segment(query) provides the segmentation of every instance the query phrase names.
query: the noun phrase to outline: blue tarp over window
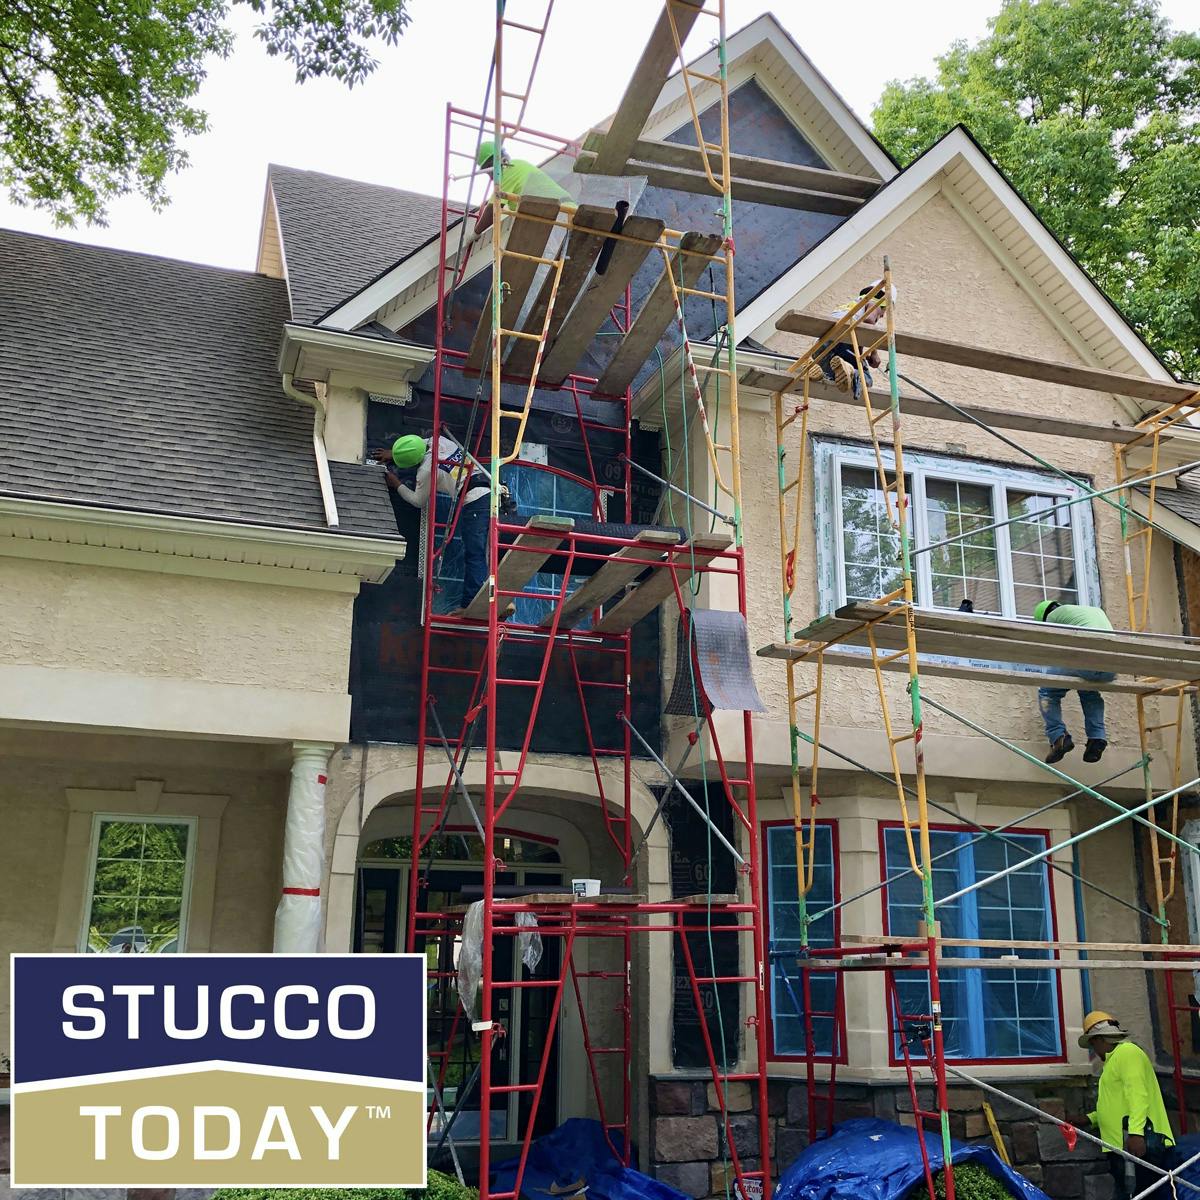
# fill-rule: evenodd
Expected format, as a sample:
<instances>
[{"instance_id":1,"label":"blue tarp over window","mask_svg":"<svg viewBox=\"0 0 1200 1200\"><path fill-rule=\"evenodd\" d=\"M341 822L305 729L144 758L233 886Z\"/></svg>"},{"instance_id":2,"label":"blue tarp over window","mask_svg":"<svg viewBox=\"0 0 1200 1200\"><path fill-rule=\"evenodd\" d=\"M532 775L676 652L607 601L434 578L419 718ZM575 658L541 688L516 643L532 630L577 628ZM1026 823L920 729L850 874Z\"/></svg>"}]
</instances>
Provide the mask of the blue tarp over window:
<instances>
[{"instance_id":1,"label":"blue tarp over window","mask_svg":"<svg viewBox=\"0 0 1200 1200\"><path fill-rule=\"evenodd\" d=\"M925 1175L916 1130L878 1119L855 1119L837 1125L831 1135L808 1146L785 1171L775 1192L775 1200L903 1200ZM975 1162L1004 1183L1016 1200L1047 1200L1045 1193L1002 1162L991 1147L952 1142L952 1163ZM927 1131L924 1135L932 1169L940 1170L943 1164L941 1141L939 1136Z\"/></svg>"}]
</instances>

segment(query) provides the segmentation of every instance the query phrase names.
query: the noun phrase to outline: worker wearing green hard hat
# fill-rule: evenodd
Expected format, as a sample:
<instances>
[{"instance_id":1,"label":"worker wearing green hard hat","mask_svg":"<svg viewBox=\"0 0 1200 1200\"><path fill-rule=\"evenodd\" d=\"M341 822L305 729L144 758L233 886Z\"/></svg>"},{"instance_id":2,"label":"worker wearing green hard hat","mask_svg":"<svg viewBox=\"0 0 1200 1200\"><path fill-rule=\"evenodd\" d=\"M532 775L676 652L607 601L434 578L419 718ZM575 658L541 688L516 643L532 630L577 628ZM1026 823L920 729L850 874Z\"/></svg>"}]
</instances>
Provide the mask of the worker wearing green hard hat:
<instances>
[{"instance_id":1,"label":"worker wearing green hard hat","mask_svg":"<svg viewBox=\"0 0 1200 1200\"><path fill-rule=\"evenodd\" d=\"M462 500L455 526L463 547L463 576L461 607L465 609L488 582L488 534L490 522L490 480L486 473L477 467L453 437L441 436L437 439L435 464L434 440L413 433L396 438L391 446L372 451L372 458L403 471L416 470L415 481L411 486L389 469L386 482L406 503L423 510L435 494L443 511L438 514L439 520L448 520L460 495Z\"/></svg>"},{"instance_id":2,"label":"worker wearing green hard hat","mask_svg":"<svg viewBox=\"0 0 1200 1200\"><path fill-rule=\"evenodd\" d=\"M1075 745L1063 721L1062 700L1070 689L1043 687L1038 690L1039 705L1050 747L1046 762L1053 765L1074 749ZM1100 607L1064 603L1044 598L1035 605L1032 615L1035 621L1111 632L1113 625ZM1098 690L1077 689L1083 714L1086 739L1083 761L1090 763L1099 761L1107 747L1104 698ZM1111 682L1114 677L1113 673L1087 670L1072 670L1061 672L1097 682Z\"/></svg>"},{"instance_id":3,"label":"worker wearing green hard hat","mask_svg":"<svg viewBox=\"0 0 1200 1200\"><path fill-rule=\"evenodd\" d=\"M506 208L514 210L518 202L514 197L529 195L545 197L571 208L575 207L575 199L542 169L525 160L513 160L501 146L499 154L500 171L498 181L498 191L505 194L503 203ZM491 140L483 140L479 145L476 155L478 169L491 171L495 179L496 143ZM476 232L480 233L489 228L492 222L493 209L490 199L480 211L475 225Z\"/></svg>"}]
</instances>

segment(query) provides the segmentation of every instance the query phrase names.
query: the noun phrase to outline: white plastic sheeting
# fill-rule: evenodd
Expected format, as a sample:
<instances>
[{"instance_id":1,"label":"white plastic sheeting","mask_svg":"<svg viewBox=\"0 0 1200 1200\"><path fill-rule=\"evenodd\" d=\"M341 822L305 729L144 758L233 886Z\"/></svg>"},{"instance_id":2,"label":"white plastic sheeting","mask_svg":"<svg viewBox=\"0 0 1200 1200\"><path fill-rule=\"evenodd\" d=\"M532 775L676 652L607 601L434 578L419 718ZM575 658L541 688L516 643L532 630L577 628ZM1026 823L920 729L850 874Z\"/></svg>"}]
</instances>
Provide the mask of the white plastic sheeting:
<instances>
[{"instance_id":1,"label":"white plastic sheeting","mask_svg":"<svg viewBox=\"0 0 1200 1200\"><path fill-rule=\"evenodd\" d=\"M482 943L483 939L483 901L476 901L469 906L464 918L462 938L458 959L458 993L465 1013L470 1017L474 1017L476 997L483 969ZM521 961L532 976L543 957L543 946L534 913L522 912L517 914L515 924L522 929L517 936Z\"/></svg>"},{"instance_id":2,"label":"white plastic sheeting","mask_svg":"<svg viewBox=\"0 0 1200 1200\"><path fill-rule=\"evenodd\" d=\"M282 893L275 917L274 951L278 953L318 952L321 948L322 909L320 891L324 865L325 818L325 790L331 746L297 743L294 750L284 836Z\"/></svg>"}]
</instances>

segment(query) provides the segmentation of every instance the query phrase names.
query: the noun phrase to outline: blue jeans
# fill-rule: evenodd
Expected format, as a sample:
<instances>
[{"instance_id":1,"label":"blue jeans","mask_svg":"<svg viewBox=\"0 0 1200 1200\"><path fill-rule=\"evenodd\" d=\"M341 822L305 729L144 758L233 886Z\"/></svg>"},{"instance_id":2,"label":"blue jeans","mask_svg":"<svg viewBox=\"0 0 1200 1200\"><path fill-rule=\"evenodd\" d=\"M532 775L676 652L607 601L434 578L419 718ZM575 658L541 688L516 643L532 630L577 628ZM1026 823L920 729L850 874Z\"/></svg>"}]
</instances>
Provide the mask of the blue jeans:
<instances>
[{"instance_id":1,"label":"blue jeans","mask_svg":"<svg viewBox=\"0 0 1200 1200\"><path fill-rule=\"evenodd\" d=\"M857 363L852 346L846 342L838 345L818 362L822 371L831 382L836 382L836 377L832 368L832 360L839 357L849 364L852 381L852 394L857 400L860 396L861 386L859 377ZM863 370L868 388L873 387L873 379L870 371L864 362Z\"/></svg>"},{"instance_id":2,"label":"blue jeans","mask_svg":"<svg viewBox=\"0 0 1200 1200\"><path fill-rule=\"evenodd\" d=\"M1062 688L1039 688L1038 693L1039 705L1048 741L1052 744L1068 733L1062 717L1062 700L1070 689ZM1078 689L1078 694L1084 718L1085 737L1090 740L1107 740L1104 719L1104 702L1102 694L1098 691ZM1090 671L1074 672L1084 679L1100 682L1110 682L1116 677L1113 673Z\"/></svg>"},{"instance_id":3,"label":"blue jeans","mask_svg":"<svg viewBox=\"0 0 1200 1200\"><path fill-rule=\"evenodd\" d=\"M461 539L464 558L464 573L461 606L467 607L488 579L488 537L490 518L489 496L485 495L462 506L457 525L457 531Z\"/></svg>"}]
</instances>

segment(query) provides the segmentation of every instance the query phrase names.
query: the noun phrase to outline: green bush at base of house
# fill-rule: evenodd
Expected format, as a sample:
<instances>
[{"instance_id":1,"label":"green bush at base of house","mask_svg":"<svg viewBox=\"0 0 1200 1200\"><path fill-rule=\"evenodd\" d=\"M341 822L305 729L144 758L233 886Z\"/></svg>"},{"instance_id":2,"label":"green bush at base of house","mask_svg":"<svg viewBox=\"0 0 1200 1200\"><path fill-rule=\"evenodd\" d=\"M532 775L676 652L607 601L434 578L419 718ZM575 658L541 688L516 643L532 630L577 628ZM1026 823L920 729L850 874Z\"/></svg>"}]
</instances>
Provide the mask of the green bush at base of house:
<instances>
[{"instance_id":1,"label":"green bush at base of house","mask_svg":"<svg viewBox=\"0 0 1200 1200\"><path fill-rule=\"evenodd\" d=\"M427 1189L377 1188L308 1188L286 1189L248 1188L217 1190L212 1200L478 1200L478 1190L460 1184L456 1178L430 1169Z\"/></svg>"},{"instance_id":2,"label":"green bush at base of house","mask_svg":"<svg viewBox=\"0 0 1200 1200\"><path fill-rule=\"evenodd\" d=\"M955 1166L953 1174L956 1200L1013 1200L1012 1194L1004 1182L994 1176L984 1167L976 1163L967 1162ZM934 1184L937 1200L945 1200L946 1194L944 1171L937 1171L934 1177ZM928 1200L928 1190L925 1180L921 1179L909 1194L909 1200Z\"/></svg>"}]
</instances>

